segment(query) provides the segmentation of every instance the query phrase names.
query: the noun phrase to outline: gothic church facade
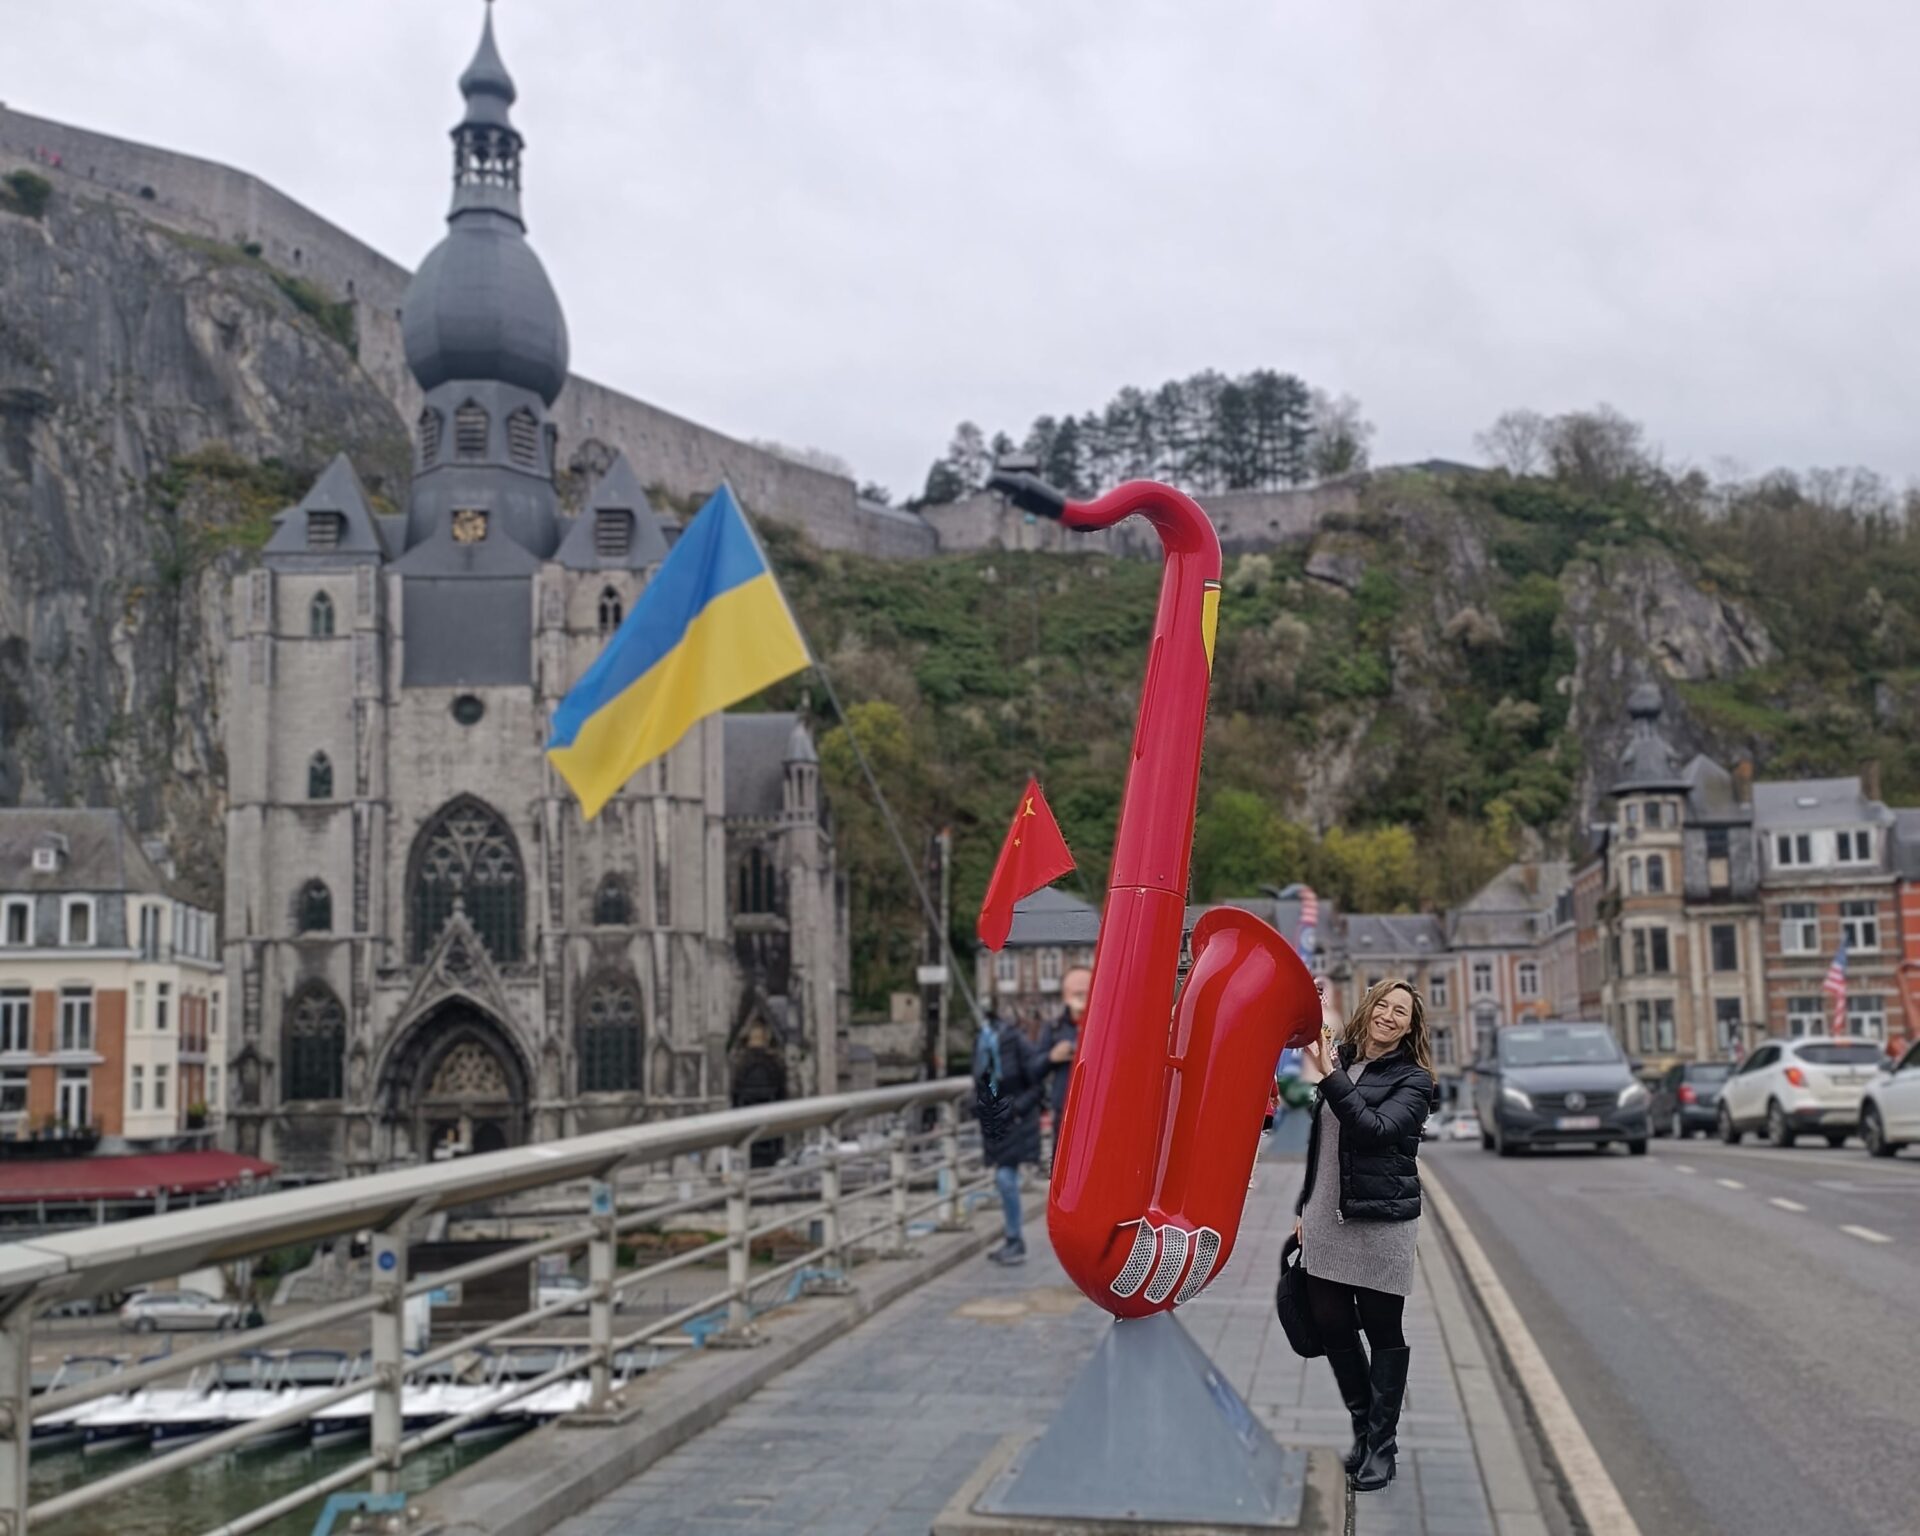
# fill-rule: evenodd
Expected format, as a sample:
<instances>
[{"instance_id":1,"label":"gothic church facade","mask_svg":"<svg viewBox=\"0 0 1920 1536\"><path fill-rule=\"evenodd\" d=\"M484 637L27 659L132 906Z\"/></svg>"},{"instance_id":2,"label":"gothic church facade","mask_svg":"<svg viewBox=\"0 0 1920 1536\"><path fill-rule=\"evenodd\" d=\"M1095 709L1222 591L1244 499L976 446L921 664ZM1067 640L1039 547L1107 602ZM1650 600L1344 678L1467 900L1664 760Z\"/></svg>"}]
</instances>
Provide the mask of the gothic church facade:
<instances>
[{"instance_id":1,"label":"gothic church facade","mask_svg":"<svg viewBox=\"0 0 1920 1536\"><path fill-rule=\"evenodd\" d=\"M543 756L552 714L664 560L677 526L655 514L631 465L615 456L573 517L562 512L554 481L558 434L548 415L567 378L567 332L559 301L526 238L520 200L521 138L508 116L516 91L498 55L490 23L465 75L448 233L415 273L401 315L408 364L425 394L405 515L376 512L343 456L279 520L257 566L235 579L227 738L229 782L226 959L232 1008L229 1124L240 1149L278 1161L286 1178L322 1178L772 1098L834 1090L847 975L847 926L811 738L795 714L708 718L588 823Z\"/></svg>"}]
</instances>

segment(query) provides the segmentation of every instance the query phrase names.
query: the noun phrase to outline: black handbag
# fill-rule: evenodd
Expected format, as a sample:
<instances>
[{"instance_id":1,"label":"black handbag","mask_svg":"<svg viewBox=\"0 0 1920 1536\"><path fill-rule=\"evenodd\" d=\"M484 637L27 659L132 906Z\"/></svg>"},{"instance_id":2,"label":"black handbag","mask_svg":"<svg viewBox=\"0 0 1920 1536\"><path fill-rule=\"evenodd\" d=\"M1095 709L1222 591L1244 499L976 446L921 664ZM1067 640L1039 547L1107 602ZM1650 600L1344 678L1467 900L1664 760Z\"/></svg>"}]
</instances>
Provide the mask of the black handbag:
<instances>
[{"instance_id":1,"label":"black handbag","mask_svg":"<svg viewBox=\"0 0 1920 1536\"><path fill-rule=\"evenodd\" d=\"M1326 1351L1314 1323L1306 1292L1307 1275L1302 1260L1301 1242L1297 1235L1290 1235L1282 1249L1279 1281L1276 1290L1276 1308L1278 1319L1295 1354L1310 1359L1322 1356Z\"/></svg>"}]
</instances>

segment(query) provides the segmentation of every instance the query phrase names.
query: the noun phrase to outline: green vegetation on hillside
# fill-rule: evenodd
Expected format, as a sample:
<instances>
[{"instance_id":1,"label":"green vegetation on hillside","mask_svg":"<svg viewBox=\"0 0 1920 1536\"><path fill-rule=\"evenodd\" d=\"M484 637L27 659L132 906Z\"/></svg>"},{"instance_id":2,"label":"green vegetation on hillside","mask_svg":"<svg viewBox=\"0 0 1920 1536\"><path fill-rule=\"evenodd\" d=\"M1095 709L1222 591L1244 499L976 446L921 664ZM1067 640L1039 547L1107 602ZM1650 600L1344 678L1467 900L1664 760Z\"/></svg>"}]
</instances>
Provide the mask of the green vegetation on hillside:
<instances>
[{"instance_id":1,"label":"green vegetation on hillside","mask_svg":"<svg viewBox=\"0 0 1920 1536\"><path fill-rule=\"evenodd\" d=\"M44 178L31 171L19 169L0 177L0 210L38 219L42 216L51 200L53 189L52 184Z\"/></svg>"}]
</instances>

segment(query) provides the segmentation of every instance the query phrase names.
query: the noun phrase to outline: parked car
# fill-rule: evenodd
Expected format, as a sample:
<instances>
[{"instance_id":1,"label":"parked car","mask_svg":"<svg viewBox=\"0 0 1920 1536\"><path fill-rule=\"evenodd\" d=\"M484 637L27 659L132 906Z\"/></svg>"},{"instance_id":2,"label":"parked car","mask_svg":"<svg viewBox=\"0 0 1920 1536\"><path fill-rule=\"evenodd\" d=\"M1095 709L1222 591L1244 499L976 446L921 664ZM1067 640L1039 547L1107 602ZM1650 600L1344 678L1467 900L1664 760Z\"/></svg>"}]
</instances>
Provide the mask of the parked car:
<instances>
[{"instance_id":1,"label":"parked car","mask_svg":"<svg viewBox=\"0 0 1920 1536\"><path fill-rule=\"evenodd\" d=\"M1754 1049L1722 1086L1716 1122L1723 1142L1737 1145L1748 1131L1764 1131L1772 1145L1789 1148L1803 1132L1821 1133L1832 1147L1838 1147L1859 1130L1865 1092L1884 1057L1876 1043L1860 1039L1813 1038L1766 1041Z\"/></svg>"},{"instance_id":2,"label":"parked car","mask_svg":"<svg viewBox=\"0 0 1920 1536\"><path fill-rule=\"evenodd\" d=\"M1525 1146L1624 1143L1632 1154L1645 1154L1651 1132L1648 1089L1634 1077L1633 1067L1603 1023L1553 1021L1510 1026L1498 1031L1491 1053L1475 1065L1474 1106L1482 1147L1507 1157Z\"/></svg>"},{"instance_id":3,"label":"parked car","mask_svg":"<svg viewBox=\"0 0 1920 1536\"><path fill-rule=\"evenodd\" d=\"M1729 1062L1682 1062L1668 1069L1652 1087L1651 1117L1655 1135L1672 1135L1679 1140L1696 1133L1709 1134L1717 1127L1719 1099L1722 1087L1734 1068Z\"/></svg>"},{"instance_id":4,"label":"parked car","mask_svg":"<svg viewBox=\"0 0 1920 1536\"><path fill-rule=\"evenodd\" d=\"M241 1326L246 1310L238 1304L221 1301L198 1291L184 1290L153 1290L136 1293L120 1308L119 1321L122 1329L139 1333L194 1330L220 1331Z\"/></svg>"},{"instance_id":5,"label":"parked car","mask_svg":"<svg viewBox=\"0 0 1920 1536\"><path fill-rule=\"evenodd\" d=\"M1869 1084L1864 1094L1861 1115L1861 1134L1871 1154L1878 1157L1890 1157L1903 1146L1920 1140L1920 1042L1909 1048L1896 1064L1884 1071Z\"/></svg>"}]
</instances>

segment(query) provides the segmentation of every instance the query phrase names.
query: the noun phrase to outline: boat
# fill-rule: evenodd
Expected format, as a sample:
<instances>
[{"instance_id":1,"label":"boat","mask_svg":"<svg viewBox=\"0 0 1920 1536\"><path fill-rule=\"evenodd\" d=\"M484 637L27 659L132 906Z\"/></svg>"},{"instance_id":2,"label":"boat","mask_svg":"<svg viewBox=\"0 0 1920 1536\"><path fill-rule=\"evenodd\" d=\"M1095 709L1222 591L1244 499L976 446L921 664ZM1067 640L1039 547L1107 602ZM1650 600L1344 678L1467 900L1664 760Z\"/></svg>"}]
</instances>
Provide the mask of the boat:
<instances>
[{"instance_id":1,"label":"boat","mask_svg":"<svg viewBox=\"0 0 1920 1536\"><path fill-rule=\"evenodd\" d=\"M31 1430L31 1449L37 1453L78 1445L84 1440L84 1427L80 1419L105 1399L97 1399L33 1418ZM124 1356L75 1354L66 1356L45 1389L48 1394L118 1374L125 1366Z\"/></svg>"},{"instance_id":2,"label":"boat","mask_svg":"<svg viewBox=\"0 0 1920 1536\"><path fill-rule=\"evenodd\" d=\"M239 1357L247 1363L247 1376L239 1383L223 1383L202 1399L155 1418L150 1425L150 1444L156 1454L281 1413L303 1401L310 1402L359 1375L359 1362L342 1350L307 1348L276 1354L253 1353ZM249 1451L306 1439L310 1433L308 1420L300 1418L247 1440L239 1449ZM317 1366L321 1381L313 1381Z\"/></svg>"},{"instance_id":3,"label":"boat","mask_svg":"<svg viewBox=\"0 0 1920 1536\"><path fill-rule=\"evenodd\" d=\"M94 1455L148 1443L153 1419L182 1411L215 1390L220 1368L216 1363L195 1368L184 1387L155 1387L143 1388L84 1405L76 1421L83 1427L83 1454Z\"/></svg>"}]
</instances>

